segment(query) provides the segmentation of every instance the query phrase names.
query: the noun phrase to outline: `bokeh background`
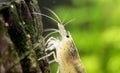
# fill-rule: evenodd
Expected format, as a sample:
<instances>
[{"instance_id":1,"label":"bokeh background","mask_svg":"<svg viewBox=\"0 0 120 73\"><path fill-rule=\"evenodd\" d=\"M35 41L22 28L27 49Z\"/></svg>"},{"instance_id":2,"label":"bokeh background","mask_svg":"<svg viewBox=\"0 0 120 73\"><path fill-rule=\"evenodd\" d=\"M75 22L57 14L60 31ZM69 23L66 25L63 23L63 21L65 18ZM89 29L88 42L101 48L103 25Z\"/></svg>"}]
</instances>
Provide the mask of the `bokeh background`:
<instances>
[{"instance_id":1,"label":"bokeh background","mask_svg":"<svg viewBox=\"0 0 120 73\"><path fill-rule=\"evenodd\" d=\"M81 59L84 65L87 72L88 73L120 73L120 0L43 0L38 0L41 8L42 13L52 16L50 13L50 12L45 11L44 7L50 8L51 9L55 12L57 13L57 14L60 18L62 20L65 22L69 22L72 18L74 20L65 26L67 30L69 30L73 38L78 50L81 57ZM52 28L57 27L56 23L55 23L51 20L47 18L47 19L43 17L44 28ZM57 64L56 63L52 63L51 66L52 73L56 73L57 68Z\"/></svg>"}]
</instances>

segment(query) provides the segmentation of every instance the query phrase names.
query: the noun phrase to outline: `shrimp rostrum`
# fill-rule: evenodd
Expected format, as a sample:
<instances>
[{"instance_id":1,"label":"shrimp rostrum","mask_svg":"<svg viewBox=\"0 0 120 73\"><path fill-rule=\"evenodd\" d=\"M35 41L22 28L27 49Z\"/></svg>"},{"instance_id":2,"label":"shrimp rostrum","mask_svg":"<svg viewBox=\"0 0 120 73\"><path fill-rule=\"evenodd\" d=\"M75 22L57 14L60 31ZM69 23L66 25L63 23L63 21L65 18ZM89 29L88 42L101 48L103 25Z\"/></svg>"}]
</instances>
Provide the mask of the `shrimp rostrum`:
<instances>
[{"instance_id":1,"label":"shrimp rostrum","mask_svg":"<svg viewBox=\"0 0 120 73\"><path fill-rule=\"evenodd\" d=\"M54 60L57 62L59 67L58 66L58 70L57 73L86 73L84 67L82 63L77 49L74 43L71 34L70 36L70 32L66 31L65 27L64 26L59 18L52 10L48 9L57 19L57 20L52 18L52 17L42 14L38 13L33 13L35 14L39 14L49 18L53 20L57 23L58 29L48 29L51 30L55 31L53 33L56 32L58 32L60 35L61 39L56 39L58 38L52 37L48 38L48 40L46 42L47 49L46 47L45 51L51 51L55 49L56 53L54 51L49 54L45 55L47 56L42 56L44 57L37 59L39 60L43 59L51 55L55 56L54 57ZM52 31L51 33L48 35L52 34Z\"/></svg>"}]
</instances>

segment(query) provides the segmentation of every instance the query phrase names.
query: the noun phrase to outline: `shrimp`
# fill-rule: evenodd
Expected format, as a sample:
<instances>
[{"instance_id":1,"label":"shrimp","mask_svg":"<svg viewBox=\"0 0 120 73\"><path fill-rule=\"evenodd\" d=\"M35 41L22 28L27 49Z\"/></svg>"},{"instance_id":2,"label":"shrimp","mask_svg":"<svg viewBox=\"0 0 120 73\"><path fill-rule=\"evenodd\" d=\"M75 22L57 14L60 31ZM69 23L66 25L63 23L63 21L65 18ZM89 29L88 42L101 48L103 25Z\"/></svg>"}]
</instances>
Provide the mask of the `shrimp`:
<instances>
[{"instance_id":1,"label":"shrimp","mask_svg":"<svg viewBox=\"0 0 120 73\"><path fill-rule=\"evenodd\" d=\"M71 35L69 31L66 31L66 30L63 24L60 19L52 10L48 9L46 10L49 10L57 19L57 20L52 18L52 17L45 15L46 14L34 13L35 14L39 14L49 18L53 20L57 23L58 29L48 29L53 31L55 31L47 35L50 35L55 32L58 32L60 35L61 39L56 39L58 38L52 37L48 38L46 43L47 47L45 50L46 51L52 51L52 52L43 57L38 59L39 60L43 59L51 55L53 55L55 60L58 64L59 68L58 66L58 70L57 73L86 73L86 72L82 63L77 49L75 45ZM55 48L56 53L53 51Z\"/></svg>"}]
</instances>

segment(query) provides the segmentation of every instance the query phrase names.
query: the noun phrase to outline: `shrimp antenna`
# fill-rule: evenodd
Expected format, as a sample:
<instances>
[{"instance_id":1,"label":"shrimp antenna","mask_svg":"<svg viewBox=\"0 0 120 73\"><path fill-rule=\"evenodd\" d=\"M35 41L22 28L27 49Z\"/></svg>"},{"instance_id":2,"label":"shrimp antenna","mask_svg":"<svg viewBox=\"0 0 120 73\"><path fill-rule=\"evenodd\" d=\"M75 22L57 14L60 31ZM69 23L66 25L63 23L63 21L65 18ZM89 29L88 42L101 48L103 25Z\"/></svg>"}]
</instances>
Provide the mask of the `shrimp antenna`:
<instances>
[{"instance_id":1,"label":"shrimp antenna","mask_svg":"<svg viewBox=\"0 0 120 73\"><path fill-rule=\"evenodd\" d=\"M65 26L74 20L75 19L72 19L70 20L63 25Z\"/></svg>"},{"instance_id":2,"label":"shrimp antenna","mask_svg":"<svg viewBox=\"0 0 120 73\"><path fill-rule=\"evenodd\" d=\"M56 13L50 9L45 7L45 9L49 11L56 17L60 24L61 23L62 23L60 19Z\"/></svg>"},{"instance_id":3,"label":"shrimp antenna","mask_svg":"<svg viewBox=\"0 0 120 73\"><path fill-rule=\"evenodd\" d=\"M47 15L40 13L33 12L32 14L36 14L44 16L56 22L57 23L61 23L59 22L55 19Z\"/></svg>"}]
</instances>

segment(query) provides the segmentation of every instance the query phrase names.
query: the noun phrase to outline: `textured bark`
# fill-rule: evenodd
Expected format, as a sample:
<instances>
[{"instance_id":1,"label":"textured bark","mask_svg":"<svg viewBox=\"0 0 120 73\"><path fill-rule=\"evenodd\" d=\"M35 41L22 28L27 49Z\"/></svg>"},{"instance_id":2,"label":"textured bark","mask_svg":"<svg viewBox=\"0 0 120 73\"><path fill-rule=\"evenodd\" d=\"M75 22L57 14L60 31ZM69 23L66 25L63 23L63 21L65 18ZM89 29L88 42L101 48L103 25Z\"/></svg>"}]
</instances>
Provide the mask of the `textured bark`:
<instances>
[{"instance_id":1,"label":"textured bark","mask_svg":"<svg viewBox=\"0 0 120 73\"><path fill-rule=\"evenodd\" d=\"M50 73L49 67L47 59L46 60L38 61L37 59L42 56L45 55L44 48L44 41L41 33L42 33L43 30L41 16L31 14L33 13L31 12L40 12L40 10L39 8L36 0L10 0L8 1L4 1L0 2L0 67L1 71L0 73Z\"/></svg>"}]
</instances>

